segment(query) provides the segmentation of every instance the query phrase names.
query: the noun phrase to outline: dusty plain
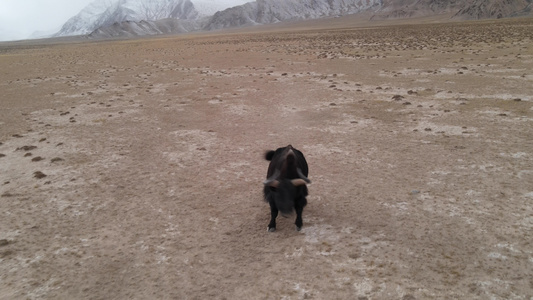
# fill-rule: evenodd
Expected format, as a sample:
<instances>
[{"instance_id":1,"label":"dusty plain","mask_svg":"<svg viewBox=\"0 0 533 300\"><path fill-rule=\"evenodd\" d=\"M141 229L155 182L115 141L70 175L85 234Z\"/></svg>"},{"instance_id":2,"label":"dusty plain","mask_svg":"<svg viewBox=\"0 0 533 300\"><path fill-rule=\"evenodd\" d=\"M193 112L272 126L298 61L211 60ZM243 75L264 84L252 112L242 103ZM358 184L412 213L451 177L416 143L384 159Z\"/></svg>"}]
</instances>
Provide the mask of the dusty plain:
<instances>
[{"instance_id":1,"label":"dusty plain","mask_svg":"<svg viewBox=\"0 0 533 300\"><path fill-rule=\"evenodd\" d=\"M335 20L337 26L281 28L113 41L43 42L0 43L0 299L503 299L533 299L533 19L456 23L386 24L357 27ZM309 203L304 212L304 226L301 232L294 231L294 218L279 218L277 232L267 233L269 210L261 195L267 165L263 151L290 144L304 152L310 165Z\"/></svg>"}]
</instances>

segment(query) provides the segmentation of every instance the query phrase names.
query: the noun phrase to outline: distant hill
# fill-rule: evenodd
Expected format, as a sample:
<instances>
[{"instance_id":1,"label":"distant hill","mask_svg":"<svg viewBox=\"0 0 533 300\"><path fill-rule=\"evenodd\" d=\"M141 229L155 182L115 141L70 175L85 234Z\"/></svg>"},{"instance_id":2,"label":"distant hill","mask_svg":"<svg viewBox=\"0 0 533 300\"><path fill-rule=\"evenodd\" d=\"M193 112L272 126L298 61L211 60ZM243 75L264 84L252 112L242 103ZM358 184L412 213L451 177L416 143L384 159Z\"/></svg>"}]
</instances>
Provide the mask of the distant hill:
<instances>
[{"instance_id":1,"label":"distant hill","mask_svg":"<svg viewBox=\"0 0 533 300\"><path fill-rule=\"evenodd\" d=\"M169 18L153 21L141 21L137 22L131 21L127 21L113 24L113 25L102 27L95 30L88 35L89 38L101 38L124 37L129 37L164 34L174 34L185 33L199 30L200 23L196 21L183 20Z\"/></svg>"},{"instance_id":2,"label":"distant hill","mask_svg":"<svg viewBox=\"0 0 533 300\"><path fill-rule=\"evenodd\" d=\"M531 15L533 3L533 0L473 0L463 5L455 15L456 18L469 19L479 19L498 18L502 18L522 16Z\"/></svg>"},{"instance_id":3,"label":"distant hill","mask_svg":"<svg viewBox=\"0 0 533 300\"><path fill-rule=\"evenodd\" d=\"M203 29L208 30L263 24L275 23L290 20L297 20L312 19L350 14L355 14L366 11L378 11L382 6L383 0L282 0L259 0L242 5L227 9L223 11L217 12Z\"/></svg>"}]
</instances>

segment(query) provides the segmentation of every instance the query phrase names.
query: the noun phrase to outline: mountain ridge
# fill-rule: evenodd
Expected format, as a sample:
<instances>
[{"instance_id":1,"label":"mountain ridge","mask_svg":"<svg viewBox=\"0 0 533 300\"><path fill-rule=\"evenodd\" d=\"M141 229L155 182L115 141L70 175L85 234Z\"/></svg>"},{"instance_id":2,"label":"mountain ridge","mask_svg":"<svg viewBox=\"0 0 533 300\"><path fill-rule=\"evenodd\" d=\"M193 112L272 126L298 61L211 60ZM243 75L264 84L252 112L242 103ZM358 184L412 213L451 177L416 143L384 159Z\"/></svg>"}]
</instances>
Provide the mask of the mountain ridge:
<instances>
[{"instance_id":1,"label":"mountain ridge","mask_svg":"<svg viewBox=\"0 0 533 300\"><path fill-rule=\"evenodd\" d=\"M99 0L92 3L93 7L82 11L66 23L57 36L72 34L84 34L92 38L184 33L194 31L208 31L247 26L277 23L287 21L313 19L352 14L366 16L369 20L410 18L449 14L454 19L465 20L532 15L532 0L259 0L250 2L246 0L222 0L217 2L213 0L152 0L150 7L142 0ZM206 16L207 7L214 7L212 3L217 3L218 7L224 7L239 2L243 4L217 11L211 16ZM201 13L196 8L195 3L203 7ZM78 27L87 29L82 31Z\"/></svg>"},{"instance_id":2,"label":"mountain ridge","mask_svg":"<svg viewBox=\"0 0 533 300\"><path fill-rule=\"evenodd\" d=\"M312 19L337 15L341 15L358 13L380 5L382 4L382 0L353 0L349 1L341 0L302 0L298 1L274 0L259 0L236 7L230 8L223 11L217 12L203 29L206 30L211 30L252 25L274 23L291 20L297 20Z\"/></svg>"}]
</instances>

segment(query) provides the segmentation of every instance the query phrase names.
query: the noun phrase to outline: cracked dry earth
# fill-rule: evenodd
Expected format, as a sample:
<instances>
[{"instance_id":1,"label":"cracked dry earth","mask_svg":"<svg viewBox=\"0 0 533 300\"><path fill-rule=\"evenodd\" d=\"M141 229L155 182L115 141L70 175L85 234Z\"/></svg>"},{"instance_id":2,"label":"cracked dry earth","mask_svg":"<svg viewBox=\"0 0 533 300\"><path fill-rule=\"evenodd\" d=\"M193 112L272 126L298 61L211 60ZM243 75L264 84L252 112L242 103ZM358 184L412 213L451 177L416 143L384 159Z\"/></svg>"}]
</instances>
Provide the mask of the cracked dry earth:
<instances>
[{"instance_id":1,"label":"cracked dry earth","mask_svg":"<svg viewBox=\"0 0 533 300\"><path fill-rule=\"evenodd\" d=\"M115 41L0 44L0 299L532 299L533 287L533 19L441 24L397 25L361 28L283 29ZM269 209L262 199L262 185L267 169L263 151L290 144L304 152L309 163L311 184L302 232L295 232L292 218L278 218L278 231L268 234Z\"/></svg>"}]
</instances>

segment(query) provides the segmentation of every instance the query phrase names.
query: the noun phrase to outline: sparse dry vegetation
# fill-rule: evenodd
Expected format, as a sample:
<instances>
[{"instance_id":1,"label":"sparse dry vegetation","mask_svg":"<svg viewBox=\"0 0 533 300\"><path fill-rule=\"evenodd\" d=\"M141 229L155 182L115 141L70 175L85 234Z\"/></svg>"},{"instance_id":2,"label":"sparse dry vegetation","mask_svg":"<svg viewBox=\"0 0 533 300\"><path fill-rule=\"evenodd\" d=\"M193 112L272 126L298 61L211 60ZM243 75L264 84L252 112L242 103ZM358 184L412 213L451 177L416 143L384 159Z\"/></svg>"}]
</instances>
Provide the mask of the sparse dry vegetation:
<instances>
[{"instance_id":1,"label":"sparse dry vegetation","mask_svg":"<svg viewBox=\"0 0 533 300\"><path fill-rule=\"evenodd\" d=\"M354 28L348 23L341 28L275 29L131 40L46 44L0 43L0 278L0 299L470 299L530 299L533 295L532 269L533 191L533 19L517 19L461 23L399 24ZM309 163L310 192L302 232L291 231L293 218L281 219L277 233L266 233L270 211L260 195L267 165L262 151L289 144L303 150Z\"/></svg>"}]
</instances>

